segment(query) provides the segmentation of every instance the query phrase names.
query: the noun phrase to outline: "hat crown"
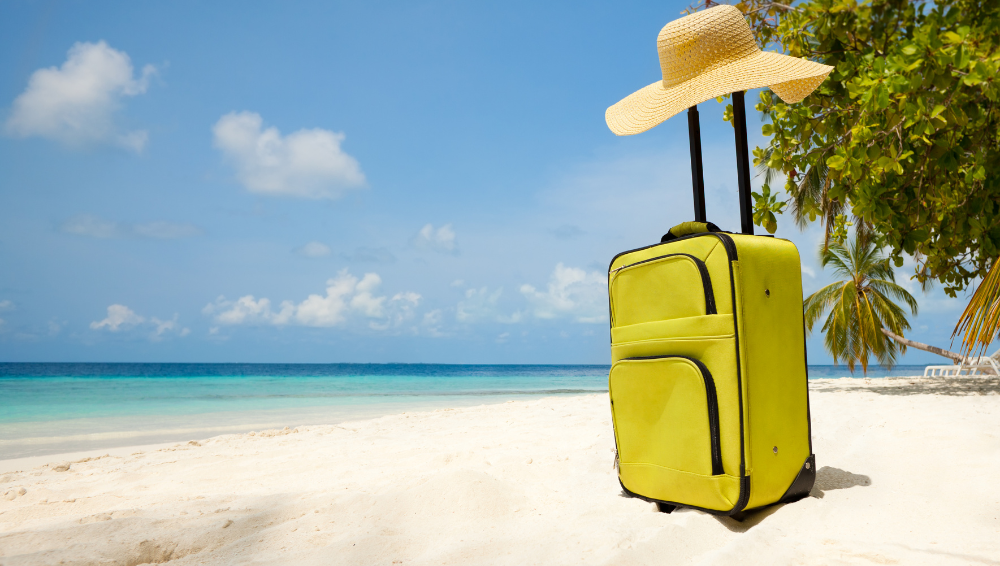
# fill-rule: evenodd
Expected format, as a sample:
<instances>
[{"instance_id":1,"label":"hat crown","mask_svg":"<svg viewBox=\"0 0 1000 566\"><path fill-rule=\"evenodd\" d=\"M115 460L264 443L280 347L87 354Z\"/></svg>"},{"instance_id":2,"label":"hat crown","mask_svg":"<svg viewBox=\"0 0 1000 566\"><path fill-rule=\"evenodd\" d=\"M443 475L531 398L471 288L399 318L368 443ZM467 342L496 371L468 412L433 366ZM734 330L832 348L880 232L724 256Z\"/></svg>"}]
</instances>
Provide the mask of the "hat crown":
<instances>
[{"instance_id":1,"label":"hat crown","mask_svg":"<svg viewBox=\"0 0 1000 566\"><path fill-rule=\"evenodd\" d=\"M751 30L739 9L729 5L720 5L710 9L692 14L669 23L661 29L657 39L657 44L663 79L663 86L669 88L680 84L717 67L760 52Z\"/></svg>"}]
</instances>

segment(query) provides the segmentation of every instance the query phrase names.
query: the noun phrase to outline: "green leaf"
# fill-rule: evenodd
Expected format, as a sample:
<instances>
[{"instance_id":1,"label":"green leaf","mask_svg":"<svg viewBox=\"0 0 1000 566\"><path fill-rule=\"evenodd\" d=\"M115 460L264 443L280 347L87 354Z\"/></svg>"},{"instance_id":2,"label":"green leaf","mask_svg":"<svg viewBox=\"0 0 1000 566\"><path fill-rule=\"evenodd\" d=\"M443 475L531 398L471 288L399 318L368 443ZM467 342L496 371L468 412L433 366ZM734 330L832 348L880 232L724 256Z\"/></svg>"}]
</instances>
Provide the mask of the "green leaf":
<instances>
[{"instance_id":1,"label":"green leaf","mask_svg":"<svg viewBox=\"0 0 1000 566\"><path fill-rule=\"evenodd\" d=\"M967 76L962 78L962 81L965 86L975 86L982 83L983 79L975 72Z\"/></svg>"},{"instance_id":2,"label":"green leaf","mask_svg":"<svg viewBox=\"0 0 1000 566\"><path fill-rule=\"evenodd\" d=\"M929 236L929 231L925 228L921 228L913 231L910 235L914 241L914 242L919 243L926 241Z\"/></svg>"},{"instance_id":3,"label":"green leaf","mask_svg":"<svg viewBox=\"0 0 1000 566\"><path fill-rule=\"evenodd\" d=\"M776 219L773 213L767 212L764 224L764 228L771 234L775 234L777 227Z\"/></svg>"},{"instance_id":4,"label":"green leaf","mask_svg":"<svg viewBox=\"0 0 1000 566\"><path fill-rule=\"evenodd\" d=\"M939 104L939 105L935 106L934 108L929 115L931 119L935 118L945 110L945 106Z\"/></svg>"},{"instance_id":5,"label":"green leaf","mask_svg":"<svg viewBox=\"0 0 1000 566\"><path fill-rule=\"evenodd\" d=\"M827 159L826 163L830 168L839 170L844 167L845 162L845 158L838 155L834 155Z\"/></svg>"},{"instance_id":6,"label":"green leaf","mask_svg":"<svg viewBox=\"0 0 1000 566\"><path fill-rule=\"evenodd\" d=\"M881 110L887 108L889 104L889 93L886 85L883 83L876 87L875 102L876 100L876 109Z\"/></svg>"}]
</instances>

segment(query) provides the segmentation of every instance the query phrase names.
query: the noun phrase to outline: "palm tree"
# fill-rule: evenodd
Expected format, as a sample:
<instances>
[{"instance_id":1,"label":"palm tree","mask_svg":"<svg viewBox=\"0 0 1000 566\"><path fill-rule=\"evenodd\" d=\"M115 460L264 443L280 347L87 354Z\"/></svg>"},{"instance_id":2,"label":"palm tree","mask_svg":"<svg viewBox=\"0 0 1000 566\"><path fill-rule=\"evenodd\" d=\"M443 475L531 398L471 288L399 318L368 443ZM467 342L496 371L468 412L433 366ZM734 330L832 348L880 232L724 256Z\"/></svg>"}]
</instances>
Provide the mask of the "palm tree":
<instances>
[{"instance_id":1,"label":"palm tree","mask_svg":"<svg viewBox=\"0 0 1000 566\"><path fill-rule=\"evenodd\" d=\"M852 373L859 362L866 374L870 355L874 355L882 367L891 368L896 364L897 355L905 352L907 346L894 340L889 334L900 335L910 328L903 308L896 304L893 299L904 302L913 315L917 314L917 302L907 291L895 283L894 272L887 260L865 234L856 231L846 244L832 240L820 246L820 259L823 267L832 266L835 273L845 279L826 286L809 296L804 302L805 323L808 333L825 311L830 310L822 329L825 334L825 345L836 363L843 359Z\"/></svg>"}]
</instances>

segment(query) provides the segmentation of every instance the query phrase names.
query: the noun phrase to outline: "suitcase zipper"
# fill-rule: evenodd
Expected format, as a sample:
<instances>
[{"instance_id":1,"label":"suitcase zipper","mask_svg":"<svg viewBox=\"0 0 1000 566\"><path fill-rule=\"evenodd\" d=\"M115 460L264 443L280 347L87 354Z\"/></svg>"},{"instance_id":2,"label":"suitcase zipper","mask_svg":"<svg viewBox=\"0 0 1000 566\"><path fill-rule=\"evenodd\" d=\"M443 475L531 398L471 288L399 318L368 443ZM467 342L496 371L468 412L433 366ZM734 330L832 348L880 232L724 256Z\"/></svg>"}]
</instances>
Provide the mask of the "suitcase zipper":
<instances>
[{"instance_id":1,"label":"suitcase zipper","mask_svg":"<svg viewBox=\"0 0 1000 566\"><path fill-rule=\"evenodd\" d=\"M610 266L620 257L627 254L644 250L658 246L671 245L677 242L698 237L710 236L718 238L722 243L730 262L738 260L737 251L732 239L728 236L729 232L710 232L704 233L691 234L674 239L667 242L662 242L624 251L617 254L613 257L609 266L609 275L611 271Z\"/></svg>"},{"instance_id":2,"label":"suitcase zipper","mask_svg":"<svg viewBox=\"0 0 1000 566\"><path fill-rule=\"evenodd\" d=\"M704 381L708 406L712 468L712 475L720 475L724 473L721 458L718 405L714 380L706 366L700 361L694 358L678 355L661 355L657 356L633 357L623 359L622 361L631 361L676 358L687 360L695 364L699 369Z\"/></svg>"},{"instance_id":3,"label":"suitcase zipper","mask_svg":"<svg viewBox=\"0 0 1000 566\"><path fill-rule=\"evenodd\" d=\"M691 260L697 267L701 276L705 295L706 315L712 315L717 314L717 312L711 280L707 267L703 261L689 254L683 253L675 253L651 258L617 268L608 273L611 277L609 284L609 288L622 270L630 268L651 262L671 257L685 257ZM612 326L614 325L612 315Z\"/></svg>"}]
</instances>

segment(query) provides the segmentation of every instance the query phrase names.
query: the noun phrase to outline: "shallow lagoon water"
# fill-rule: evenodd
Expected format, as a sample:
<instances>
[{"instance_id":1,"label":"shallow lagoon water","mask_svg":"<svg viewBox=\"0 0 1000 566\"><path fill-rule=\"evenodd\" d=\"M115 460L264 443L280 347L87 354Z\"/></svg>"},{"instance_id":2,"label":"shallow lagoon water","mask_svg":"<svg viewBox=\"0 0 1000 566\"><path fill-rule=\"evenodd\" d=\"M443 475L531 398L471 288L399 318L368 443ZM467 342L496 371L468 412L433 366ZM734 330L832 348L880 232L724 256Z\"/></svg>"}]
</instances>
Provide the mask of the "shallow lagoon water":
<instances>
[{"instance_id":1,"label":"shallow lagoon water","mask_svg":"<svg viewBox=\"0 0 1000 566\"><path fill-rule=\"evenodd\" d=\"M457 365L435 364L104 364L0 363L0 459L5 459L143 444L178 441L277 427L335 423L403 412L467 406L554 395L574 395L607 392L607 365ZM889 373L879 367L868 373L872 377L921 375L925 366L899 366ZM850 376L844 366L810 366L810 378Z\"/></svg>"}]
</instances>

